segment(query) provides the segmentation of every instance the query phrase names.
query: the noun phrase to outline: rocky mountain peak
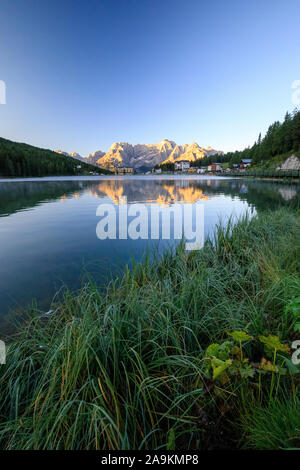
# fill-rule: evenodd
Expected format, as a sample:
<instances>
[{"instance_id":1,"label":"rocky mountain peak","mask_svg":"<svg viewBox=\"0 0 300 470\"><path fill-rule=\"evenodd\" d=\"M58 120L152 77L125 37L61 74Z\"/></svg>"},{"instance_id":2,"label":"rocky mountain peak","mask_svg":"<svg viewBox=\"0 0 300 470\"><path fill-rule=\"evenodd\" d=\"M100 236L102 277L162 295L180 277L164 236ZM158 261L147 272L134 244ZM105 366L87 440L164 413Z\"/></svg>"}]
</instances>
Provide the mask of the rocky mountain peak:
<instances>
[{"instance_id":1,"label":"rocky mountain peak","mask_svg":"<svg viewBox=\"0 0 300 470\"><path fill-rule=\"evenodd\" d=\"M114 143L105 155L98 159L97 164L101 166L113 167L118 166L130 166L138 169L139 167L152 168L157 164L164 163L173 162L177 160L184 159L191 161L203 158L209 154L223 153L214 150L210 147L207 149L202 148L195 142L190 143L190 144L178 145L173 141L164 138L163 140L155 144L138 144L134 145L124 142Z\"/></svg>"},{"instance_id":2,"label":"rocky mountain peak","mask_svg":"<svg viewBox=\"0 0 300 470\"><path fill-rule=\"evenodd\" d=\"M202 148L195 142L188 144L179 145L175 142L164 138L163 140L155 144L139 144L133 145L127 142L114 142L111 146L107 153L100 150L91 153L84 158L75 152L69 154L60 150L56 152L70 156L77 159L86 161L92 164L113 169L114 167L125 166L136 168L152 168L157 164L174 162L181 159L188 160L192 162L203 158L207 155L222 154L223 152L214 150L210 147Z\"/></svg>"}]
</instances>

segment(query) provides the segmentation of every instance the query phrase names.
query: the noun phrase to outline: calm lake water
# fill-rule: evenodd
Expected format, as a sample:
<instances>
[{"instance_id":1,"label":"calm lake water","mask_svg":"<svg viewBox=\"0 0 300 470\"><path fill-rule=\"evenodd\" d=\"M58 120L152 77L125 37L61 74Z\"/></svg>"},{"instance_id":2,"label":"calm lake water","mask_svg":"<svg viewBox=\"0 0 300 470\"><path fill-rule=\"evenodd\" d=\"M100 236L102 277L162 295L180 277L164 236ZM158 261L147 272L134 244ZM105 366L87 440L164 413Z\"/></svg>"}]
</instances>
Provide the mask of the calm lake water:
<instances>
[{"instance_id":1,"label":"calm lake water","mask_svg":"<svg viewBox=\"0 0 300 470\"><path fill-rule=\"evenodd\" d=\"M139 261L148 249L161 251L178 243L171 229L171 240L119 239L119 230L123 229L118 217L120 207L124 205L128 208L134 204L140 203L157 210L164 210L165 215L174 208L174 204L184 204L195 210L196 203L204 206L204 235L209 236L220 218L224 220L232 214L238 216L247 211L253 214L264 209L299 203L299 186L277 182L195 176L179 177L167 177L135 176L137 177L50 178L26 180L0 180L0 325L3 324L8 312L17 312L31 304L34 298L41 309L48 309L55 293L64 286L75 289L80 287L89 273L100 287L112 276L119 272L124 264L131 262L132 256ZM117 238L102 240L97 237L96 232L97 225L101 219L96 212L100 204L110 204L116 213Z\"/></svg>"}]
</instances>

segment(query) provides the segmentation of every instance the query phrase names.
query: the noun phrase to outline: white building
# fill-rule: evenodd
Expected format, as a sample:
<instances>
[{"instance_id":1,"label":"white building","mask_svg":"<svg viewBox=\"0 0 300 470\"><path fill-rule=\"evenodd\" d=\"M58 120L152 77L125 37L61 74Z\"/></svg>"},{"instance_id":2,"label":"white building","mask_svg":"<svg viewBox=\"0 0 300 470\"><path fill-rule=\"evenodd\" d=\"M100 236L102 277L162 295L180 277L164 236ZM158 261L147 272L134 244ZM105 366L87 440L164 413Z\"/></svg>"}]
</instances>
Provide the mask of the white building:
<instances>
[{"instance_id":1,"label":"white building","mask_svg":"<svg viewBox=\"0 0 300 470\"><path fill-rule=\"evenodd\" d=\"M186 160L181 160L179 161L175 161L174 167L176 172L176 170L183 171L188 171L190 167L190 161Z\"/></svg>"},{"instance_id":2,"label":"white building","mask_svg":"<svg viewBox=\"0 0 300 470\"><path fill-rule=\"evenodd\" d=\"M208 172L220 172L222 171L222 167L220 163L213 163L209 165L208 166Z\"/></svg>"}]
</instances>

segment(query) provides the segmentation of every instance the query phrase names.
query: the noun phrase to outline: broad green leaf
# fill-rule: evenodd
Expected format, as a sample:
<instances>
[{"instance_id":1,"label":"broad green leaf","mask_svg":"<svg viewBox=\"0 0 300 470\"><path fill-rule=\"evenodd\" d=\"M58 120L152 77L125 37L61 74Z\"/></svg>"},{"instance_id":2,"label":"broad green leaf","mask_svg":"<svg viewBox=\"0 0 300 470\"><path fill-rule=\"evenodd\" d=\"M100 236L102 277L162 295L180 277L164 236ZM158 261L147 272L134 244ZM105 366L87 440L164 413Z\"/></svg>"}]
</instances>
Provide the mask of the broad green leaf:
<instances>
[{"instance_id":1,"label":"broad green leaf","mask_svg":"<svg viewBox=\"0 0 300 470\"><path fill-rule=\"evenodd\" d=\"M228 341L224 341L221 345L220 343L219 350L224 351L229 351L231 346L232 346L232 342L227 340Z\"/></svg>"},{"instance_id":2,"label":"broad green leaf","mask_svg":"<svg viewBox=\"0 0 300 470\"><path fill-rule=\"evenodd\" d=\"M254 377L255 371L250 365L246 364L240 370L240 374L242 378Z\"/></svg>"},{"instance_id":3,"label":"broad green leaf","mask_svg":"<svg viewBox=\"0 0 300 470\"><path fill-rule=\"evenodd\" d=\"M287 353L291 352L290 351L290 349L288 345L281 343L278 337L279 336L269 335L267 336L259 336L259 340L266 345L269 349L274 350L281 351Z\"/></svg>"},{"instance_id":4,"label":"broad green leaf","mask_svg":"<svg viewBox=\"0 0 300 470\"><path fill-rule=\"evenodd\" d=\"M206 355L207 357L216 356L218 355L219 348L219 344L215 343L213 343L208 346L206 350Z\"/></svg>"},{"instance_id":5,"label":"broad green leaf","mask_svg":"<svg viewBox=\"0 0 300 470\"><path fill-rule=\"evenodd\" d=\"M219 344L215 343L208 346L208 347L206 351L206 356L209 357L216 357L222 360L225 360L229 358L231 343L228 341L223 342L225 343Z\"/></svg>"},{"instance_id":6,"label":"broad green leaf","mask_svg":"<svg viewBox=\"0 0 300 470\"><path fill-rule=\"evenodd\" d=\"M211 361L213 372L213 378L214 380L232 364L232 360L230 359L229 359L225 361L220 360L220 359L215 358Z\"/></svg>"},{"instance_id":7,"label":"broad green leaf","mask_svg":"<svg viewBox=\"0 0 300 470\"><path fill-rule=\"evenodd\" d=\"M234 356L240 356L241 354L241 348L239 346L235 345L236 346L233 346L231 350L231 354Z\"/></svg>"},{"instance_id":8,"label":"broad green leaf","mask_svg":"<svg viewBox=\"0 0 300 470\"><path fill-rule=\"evenodd\" d=\"M240 342L248 341L253 339L254 338L247 333L243 331L234 331L232 332L228 332L226 333L234 339L234 341L241 343Z\"/></svg>"},{"instance_id":9,"label":"broad green leaf","mask_svg":"<svg viewBox=\"0 0 300 470\"><path fill-rule=\"evenodd\" d=\"M218 358L224 360L228 359L230 354L230 351L232 346L232 342L230 341L224 341L219 347Z\"/></svg>"}]
</instances>

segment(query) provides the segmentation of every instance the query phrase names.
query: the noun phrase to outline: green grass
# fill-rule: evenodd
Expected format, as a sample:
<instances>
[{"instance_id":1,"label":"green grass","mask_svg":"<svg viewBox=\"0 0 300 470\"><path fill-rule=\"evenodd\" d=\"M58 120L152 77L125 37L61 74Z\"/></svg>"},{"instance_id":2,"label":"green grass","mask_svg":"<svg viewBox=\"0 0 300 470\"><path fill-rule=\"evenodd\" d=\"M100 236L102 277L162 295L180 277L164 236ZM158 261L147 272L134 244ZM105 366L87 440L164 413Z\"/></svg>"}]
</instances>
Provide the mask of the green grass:
<instances>
[{"instance_id":1,"label":"green grass","mask_svg":"<svg viewBox=\"0 0 300 470\"><path fill-rule=\"evenodd\" d=\"M273 400L269 405L264 407L260 406L255 407L250 415L243 418L244 426L246 430L245 447L250 448L258 448L263 450L294 449L299 449L300 441L300 406L299 399L294 400L288 396L287 398L284 397L280 400Z\"/></svg>"},{"instance_id":2,"label":"green grass","mask_svg":"<svg viewBox=\"0 0 300 470\"><path fill-rule=\"evenodd\" d=\"M262 163L261 163L251 166L251 171L252 169L267 170L274 170L279 166L281 166L286 159L293 155L294 155L300 158L300 152L298 151L289 151L288 153L273 156L271 159L266 160Z\"/></svg>"},{"instance_id":3,"label":"green grass","mask_svg":"<svg viewBox=\"0 0 300 470\"><path fill-rule=\"evenodd\" d=\"M186 253L181 245L176 253L168 252L160 259L137 264L109 285L104 293L91 283L76 294L66 293L62 303L53 307L53 313L31 312L27 321L10 340L7 357L7 365L0 368L0 449L205 449L249 447L266 448L262 435L269 422L261 418L265 409L272 415L279 409L270 407L270 375L262 376L259 395L256 391L257 380L238 380L228 385L213 383L206 370L205 350L209 344L226 339L227 330L243 329L253 336L272 333L288 344L297 337L293 330L294 317L286 307L292 297L300 294L300 222L299 211L284 209L250 218L244 217L234 225L232 220L226 227L218 226L213 241L207 241L203 250ZM286 406L280 397L283 392L286 401L296 400L298 395L297 374L277 377L271 400ZM277 426L273 433L271 425L268 429L273 447L286 446L287 438L295 432L296 420L289 421L287 433L280 433L280 420L278 415ZM250 360L256 360L263 351L256 347L249 351Z\"/></svg>"}]
</instances>

